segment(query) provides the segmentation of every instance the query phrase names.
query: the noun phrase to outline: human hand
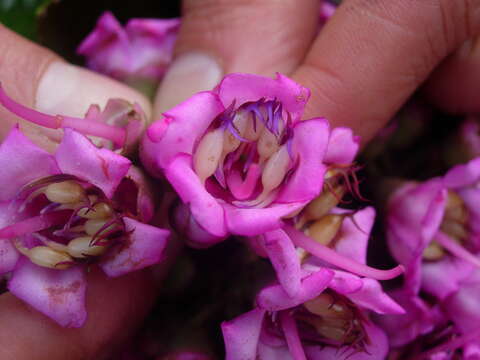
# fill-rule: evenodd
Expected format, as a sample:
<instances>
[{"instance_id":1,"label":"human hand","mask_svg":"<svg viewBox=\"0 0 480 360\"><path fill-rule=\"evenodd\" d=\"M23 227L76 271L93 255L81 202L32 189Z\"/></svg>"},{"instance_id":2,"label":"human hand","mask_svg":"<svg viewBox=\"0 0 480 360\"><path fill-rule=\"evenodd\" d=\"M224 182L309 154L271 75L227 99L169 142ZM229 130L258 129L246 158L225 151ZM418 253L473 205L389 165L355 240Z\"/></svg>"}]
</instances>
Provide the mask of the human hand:
<instances>
[{"instance_id":1,"label":"human hand","mask_svg":"<svg viewBox=\"0 0 480 360\"><path fill-rule=\"evenodd\" d=\"M426 94L437 104L447 109L464 112L478 111L477 93L480 73L476 65L480 56L471 39L480 32L480 5L479 1L421 0L345 0L322 30L317 35L320 2L316 0L295 1L231 0L185 0L183 4L182 25L177 43L175 60L158 91L153 113L158 117L161 112L186 99L195 92L212 88L228 72L247 72L270 76L277 72L284 73L311 90L312 95L306 110L306 118L324 116L335 126L350 126L366 143L385 124L414 91L428 79Z\"/></svg>"}]
</instances>

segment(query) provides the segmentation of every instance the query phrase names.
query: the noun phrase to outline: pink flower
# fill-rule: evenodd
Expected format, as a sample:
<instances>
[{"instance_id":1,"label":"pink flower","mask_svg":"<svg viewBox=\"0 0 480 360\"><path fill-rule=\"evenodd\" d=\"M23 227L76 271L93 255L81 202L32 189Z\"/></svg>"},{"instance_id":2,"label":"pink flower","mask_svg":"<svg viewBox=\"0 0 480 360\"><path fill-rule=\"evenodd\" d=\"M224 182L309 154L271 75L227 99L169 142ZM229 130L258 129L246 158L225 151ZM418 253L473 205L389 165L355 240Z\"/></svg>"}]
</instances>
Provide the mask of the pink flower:
<instances>
[{"instance_id":1,"label":"pink flower","mask_svg":"<svg viewBox=\"0 0 480 360\"><path fill-rule=\"evenodd\" d=\"M406 287L417 293L421 289L441 300L458 290L463 279L469 276L474 269L480 266L480 259L478 255L480 230L479 223L480 209L479 205L480 191L477 186L480 176L480 157L465 164L454 167L443 178L435 178L423 183L407 183L397 189L389 201L387 224L389 247L396 260L406 267Z\"/></svg>"},{"instance_id":2,"label":"pink flower","mask_svg":"<svg viewBox=\"0 0 480 360\"><path fill-rule=\"evenodd\" d=\"M143 162L152 173L160 176L164 174L189 209L194 224L198 229L189 233L198 235L199 239L191 239L201 246L210 245L223 239L229 234L252 236L278 229L283 225L282 219L294 215L321 192L327 166L323 162L326 155L330 134L329 126L326 120L319 118L301 121L301 116L309 94L308 90L281 75L274 79L245 74L232 74L225 77L215 90L199 93L164 114L163 118L151 125L143 139L141 154Z\"/></svg>"},{"instance_id":3,"label":"pink flower","mask_svg":"<svg viewBox=\"0 0 480 360\"><path fill-rule=\"evenodd\" d=\"M63 138L54 155L50 154L31 143L18 129L14 128L0 147L0 184L0 274L11 273L8 288L10 292L63 326L70 327L81 327L86 320L85 297L86 284L84 271L88 266L96 264L110 277L119 276L160 262L169 232L146 224L153 217L153 204L142 173L132 165L128 159L109 150L98 148L82 135L70 129L65 128Z\"/></svg>"},{"instance_id":4,"label":"pink flower","mask_svg":"<svg viewBox=\"0 0 480 360\"><path fill-rule=\"evenodd\" d=\"M42 113L22 105L16 102L7 95L0 84L0 104L17 116L25 120L49 129L55 129L70 128L88 136L99 147L103 147L123 154L130 153L136 150L140 137L146 126L146 119L144 113L138 104L133 104L121 99L110 99L103 110L96 104L90 106L84 118L76 118L63 115L51 115ZM57 142L61 141L62 133L52 131L48 133L49 138Z\"/></svg>"},{"instance_id":5,"label":"pink flower","mask_svg":"<svg viewBox=\"0 0 480 360\"><path fill-rule=\"evenodd\" d=\"M78 47L78 53L87 57L87 64L89 68L135 86L140 86L144 83L152 83L156 85L162 78L171 60L174 45L180 23L180 19L131 19L124 28L110 12L105 12L98 20L96 27Z\"/></svg>"}]
</instances>

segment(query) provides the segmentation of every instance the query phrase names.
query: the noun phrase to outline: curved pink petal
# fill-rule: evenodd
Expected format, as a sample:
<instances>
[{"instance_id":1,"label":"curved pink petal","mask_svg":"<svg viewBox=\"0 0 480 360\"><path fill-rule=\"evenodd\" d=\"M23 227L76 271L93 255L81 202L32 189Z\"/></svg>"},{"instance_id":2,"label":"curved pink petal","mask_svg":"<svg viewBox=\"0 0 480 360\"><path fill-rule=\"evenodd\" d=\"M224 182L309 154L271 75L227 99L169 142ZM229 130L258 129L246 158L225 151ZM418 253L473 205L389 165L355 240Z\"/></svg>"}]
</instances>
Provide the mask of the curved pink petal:
<instances>
[{"instance_id":1,"label":"curved pink petal","mask_svg":"<svg viewBox=\"0 0 480 360\"><path fill-rule=\"evenodd\" d=\"M58 147L55 155L58 165L62 172L68 174L76 176L98 187L104 192L107 197L111 198L116 188L127 173L132 163L128 159L109 150L97 148L93 143L84 136L73 130L69 129L65 129L62 141Z\"/></svg>"},{"instance_id":2,"label":"curved pink petal","mask_svg":"<svg viewBox=\"0 0 480 360\"><path fill-rule=\"evenodd\" d=\"M375 280L367 278L362 279L363 284L362 288L358 291L346 295L352 302L359 306L375 312L379 314L404 314L405 310L384 292L379 282Z\"/></svg>"},{"instance_id":3,"label":"curved pink petal","mask_svg":"<svg viewBox=\"0 0 480 360\"><path fill-rule=\"evenodd\" d=\"M324 176L326 171L326 167L322 162L328 145L329 129L329 125L327 120L320 118L302 121L296 124L293 129L292 150L293 159L296 163L296 169L288 181L283 185L276 202L284 203L305 201L309 201L319 195L322 190Z\"/></svg>"},{"instance_id":4,"label":"curved pink petal","mask_svg":"<svg viewBox=\"0 0 480 360\"><path fill-rule=\"evenodd\" d=\"M107 254L100 264L103 271L110 277L117 277L133 271L139 270L154 264L160 262L170 234L168 230L161 229L147 224L142 223L130 218L123 218L128 236L124 243L113 249Z\"/></svg>"},{"instance_id":5,"label":"curved pink petal","mask_svg":"<svg viewBox=\"0 0 480 360\"><path fill-rule=\"evenodd\" d=\"M468 224L473 235L480 234L480 206L477 205L480 203L480 189L473 187L466 187L468 188L458 189L458 194L462 199L468 211L469 216L468 219Z\"/></svg>"},{"instance_id":6,"label":"curved pink petal","mask_svg":"<svg viewBox=\"0 0 480 360\"><path fill-rule=\"evenodd\" d=\"M224 209L212 195L206 191L205 187L201 183L198 177L191 167L192 159L190 155L184 154L180 154L173 160L165 171L165 175L184 203L189 204L191 213L199 225L206 231L211 234L220 237L224 237L227 233L224 217Z\"/></svg>"},{"instance_id":7,"label":"curved pink petal","mask_svg":"<svg viewBox=\"0 0 480 360\"><path fill-rule=\"evenodd\" d=\"M8 288L11 293L24 301L34 308L52 319L64 327L81 327L85 322L87 315L85 307L85 301L86 281L83 270L80 267L76 266L66 270L58 270L50 269L38 266L24 258L19 261L8 284Z\"/></svg>"},{"instance_id":8,"label":"curved pink petal","mask_svg":"<svg viewBox=\"0 0 480 360\"><path fill-rule=\"evenodd\" d=\"M330 164L351 164L355 158L358 152L360 144L360 136L353 136L353 132L350 128L344 127L337 127L339 128L334 128L331 132L329 140L328 147L324 160L325 163Z\"/></svg>"},{"instance_id":9,"label":"curved pink petal","mask_svg":"<svg viewBox=\"0 0 480 360\"><path fill-rule=\"evenodd\" d=\"M247 236L254 236L281 228L283 224L282 218L288 216L304 206L306 204L302 202L300 203L273 204L263 208L241 208L233 206L229 204L224 204L225 216L228 229L232 234Z\"/></svg>"},{"instance_id":10,"label":"curved pink petal","mask_svg":"<svg viewBox=\"0 0 480 360\"><path fill-rule=\"evenodd\" d=\"M262 241L267 254L276 272L279 283L281 284L285 291L290 297L294 297L299 292L301 285L301 279L302 275L300 267L300 261L295 248L289 237L282 229L266 232L264 235L259 237L259 241Z\"/></svg>"},{"instance_id":11,"label":"curved pink petal","mask_svg":"<svg viewBox=\"0 0 480 360\"><path fill-rule=\"evenodd\" d=\"M12 243L10 239L0 239L0 275L11 271L14 269L20 256L17 250Z\"/></svg>"},{"instance_id":12,"label":"curved pink petal","mask_svg":"<svg viewBox=\"0 0 480 360\"><path fill-rule=\"evenodd\" d=\"M350 216L345 217L338 235L335 241L335 250L340 254L351 259L363 264L366 264L366 256L370 234L375 218L375 209L372 207L368 207L357 211Z\"/></svg>"},{"instance_id":13,"label":"curved pink petal","mask_svg":"<svg viewBox=\"0 0 480 360\"><path fill-rule=\"evenodd\" d=\"M195 95L163 114L163 118L156 121L147 130L142 143L141 151L142 161L149 169L153 169L157 176L159 168L165 169L169 164L178 154L183 153L192 155L200 137L204 134L212 122L219 114L225 110L217 95L211 92L202 92Z\"/></svg>"},{"instance_id":14,"label":"curved pink petal","mask_svg":"<svg viewBox=\"0 0 480 360\"><path fill-rule=\"evenodd\" d=\"M339 349L335 347L329 346L322 347L318 346L308 346L305 348L308 360L339 360L339 354L343 354L343 357L352 360L383 360L385 359L389 349L388 340L385 334L381 329L369 322L365 321L363 325L366 331L369 342L364 351L360 351L356 352L354 349L344 348Z\"/></svg>"},{"instance_id":15,"label":"curved pink petal","mask_svg":"<svg viewBox=\"0 0 480 360\"><path fill-rule=\"evenodd\" d=\"M269 311L275 311L284 310L301 304L319 295L329 284L333 277L334 273L328 269L323 268L311 274L305 276L302 280L301 288L293 299L285 291L281 285L272 285L264 288L257 294L256 302L259 307Z\"/></svg>"},{"instance_id":16,"label":"curved pink petal","mask_svg":"<svg viewBox=\"0 0 480 360\"><path fill-rule=\"evenodd\" d=\"M328 287L336 292L341 294L346 295L357 292L361 290L363 286L363 282L361 278L356 275L344 271L338 270L334 270L334 276L332 280L329 284Z\"/></svg>"},{"instance_id":17,"label":"curved pink petal","mask_svg":"<svg viewBox=\"0 0 480 360\"><path fill-rule=\"evenodd\" d=\"M248 102L254 102L264 98L268 100L276 99L281 102L284 110L290 113L294 122L298 121L303 113L305 105L310 95L309 90L290 79L278 73L276 78L272 79L252 74L234 73L225 76L216 89L216 91L225 107L227 107L235 101L236 107Z\"/></svg>"},{"instance_id":18,"label":"curved pink petal","mask_svg":"<svg viewBox=\"0 0 480 360\"><path fill-rule=\"evenodd\" d=\"M263 360L292 360L292 357L288 349L288 347L284 346L272 346L264 344L260 341L258 345L258 359Z\"/></svg>"},{"instance_id":19,"label":"curved pink petal","mask_svg":"<svg viewBox=\"0 0 480 360\"><path fill-rule=\"evenodd\" d=\"M35 180L52 175L57 174L60 172L53 156L35 145L28 139L24 136L17 126L15 126L0 146L0 201L6 201L11 199L17 194L21 187Z\"/></svg>"},{"instance_id":20,"label":"curved pink petal","mask_svg":"<svg viewBox=\"0 0 480 360\"><path fill-rule=\"evenodd\" d=\"M455 189L474 184L480 179L480 158L476 158L465 164L458 165L454 167L448 171L444 178L444 182L446 187Z\"/></svg>"},{"instance_id":21,"label":"curved pink petal","mask_svg":"<svg viewBox=\"0 0 480 360\"><path fill-rule=\"evenodd\" d=\"M136 186L138 190L136 207L137 205L138 214L142 222L147 223L151 220L154 214L155 209L154 200L155 199L152 187L149 181L146 176L141 169L137 167L132 165L125 176L126 178L131 180Z\"/></svg>"},{"instance_id":22,"label":"curved pink petal","mask_svg":"<svg viewBox=\"0 0 480 360\"><path fill-rule=\"evenodd\" d=\"M223 322L221 325L226 351L226 360L257 360L257 349L265 311L260 309L256 309L241 315L230 321Z\"/></svg>"}]
</instances>

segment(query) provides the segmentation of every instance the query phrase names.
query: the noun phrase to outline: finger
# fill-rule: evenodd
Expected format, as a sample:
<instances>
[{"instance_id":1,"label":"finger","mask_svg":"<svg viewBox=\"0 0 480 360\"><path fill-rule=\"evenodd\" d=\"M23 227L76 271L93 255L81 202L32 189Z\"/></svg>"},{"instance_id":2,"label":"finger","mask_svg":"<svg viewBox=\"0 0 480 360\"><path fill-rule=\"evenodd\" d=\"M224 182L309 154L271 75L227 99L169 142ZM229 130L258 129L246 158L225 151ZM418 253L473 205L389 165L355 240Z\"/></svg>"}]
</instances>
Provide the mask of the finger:
<instances>
[{"instance_id":1,"label":"finger","mask_svg":"<svg viewBox=\"0 0 480 360\"><path fill-rule=\"evenodd\" d=\"M175 51L175 60L166 75L158 91L153 111L157 116L162 112L179 103L198 91L209 90L216 85L224 74L232 72L246 72L270 76L276 72L289 73L299 64L311 43L317 30L319 18L319 0L302 0L301 7L297 0L184 0L182 23Z\"/></svg>"},{"instance_id":2,"label":"finger","mask_svg":"<svg viewBox=\"0 0 480 360\"><path fill-rule=\"evenodd\" d=\"M133 102L138 102L147 114L150 114L150 105L145 97L127 86L106 77L75 66L70 65L48 50L26 40L6 28L0 24L0 80L8 94L18 102L30 107L34 107L41 111L51 114L62 114L72 116L83 117L90 104L98 104L103 107L110 98L121 98ZM17 118L0 106L0 140L4 138L14 123L19 122L21 127L29 137L44 148L52 148L50 132L22 121Z\"/></svg>"},{"instance_id":3,"label":"finger","mask_svg":"<svg viewBox=\"0 0 480 360\"><path fill-rule=\"evenodd\" d=\"M307 116L326 116L335 126L342 125L350 126L367 142L392 116L413 92L427 77L441 60L468 38L479 32L480 20L480 1L466 0L459 1L441 0L346 0L339 8L318 36L304 62L295 72L293 78L312 90L312 96L307 108Z\"/></svg>"},{"instance_id":4,"label":"finger","mask_svg":"<svg viewBox=\"0 0 480 360\"><path fill-rule=\"evenodd\" d=\"M0 296L0 359L5 360L65 360L105 359L115 347L127 340L143 319L150 308L154 298L154 289L152 276L148 270L140 271L115 279L107 279L97 269L88 275L87 305L88 317L85 327L74 329L62 328L51 320L33 309L9 293Z\"/></svg>"},{"instance_id":5,"label":"finger","mask_svg":"<svg viewBox=\"0 0 480 360\"><path fill-rule=\"evenodd\" d=\"M456 53L446 59L434 72L426 84L423 92L426 96L433 104L442 109L455 114L476 113L480 112L480 103L478 94L480 93L480 36L467 41Z\"/></svg>"}]
</instances>

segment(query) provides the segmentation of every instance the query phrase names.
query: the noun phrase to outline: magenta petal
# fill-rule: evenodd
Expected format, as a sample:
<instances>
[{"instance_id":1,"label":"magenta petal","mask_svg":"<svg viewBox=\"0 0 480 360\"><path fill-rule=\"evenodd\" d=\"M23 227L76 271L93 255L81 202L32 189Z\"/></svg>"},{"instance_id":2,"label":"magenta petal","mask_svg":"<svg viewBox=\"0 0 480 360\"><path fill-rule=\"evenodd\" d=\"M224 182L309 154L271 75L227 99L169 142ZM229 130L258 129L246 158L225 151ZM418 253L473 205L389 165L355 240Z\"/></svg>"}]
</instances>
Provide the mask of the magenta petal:
<instances>
[{"instance_id":1,"label":"magenta petal","mask_svg":"<svg viewBox=\"0 0 480 360\"><path fill-rule=\"evenodd\" d=\"M14 127L0 146L0 201L6 201L12 199L17 193L21 187L31 182L40 178L60 173L53 156L35 145L21 133L18 127Z\"/></svg>"},{"instance_id":2,"label":"magenta petal","mask_svg":"<svg viewBox=\"0 0 480 360\"><path fill-rule=\"evenodd\" d=\"M228 204L224 204L225 214L228 228L231 233L246 236L255 236L263 233L281 228L283 224L282 218L289 215L304 206L304 203L288 203L286 204L273 204L268 207L262 208L239 208Z\"/></svg>"},{"instance_id":3,"label":"magenta petal","mask_svg":"<svg viewBox=\"0 0 480 360\"><path fill-rule=\"evenodd\" d=\"M125 217L123 220L125 224L128 235L128 239L122 244L112 250L100 264L103 271L110 277L117 277L133 271L139 270L157 263L161 260L170 232L147 224L142 223L130 218Z\"/></svg>"},{"instance_id":4,"label":"magenta petal","mask_svg":"<svg viewBox=\"0 0 480 360\"><path fill-rule=\"evenodd\" d=\"M355 158L356 155L359 149L360 138L358 136L354 136L352 130L349 128L343 127L333 128L330 135L327 152L323 161L328 164L351 164Z\"/></svg>"},{"instance_id":5,"label":"magenta petal","mask_svg":"<svg viewBox=\"0 0 480 360\"><path fill-rule=\"evenodd\" d=\"M135 166L131 166L128 171L126 177L134 182L138 190L137 200L137 204L138 214L142 222L148 223L153 217L155 208L153 190L150 185L148 180L144 173L140 169Z\"/></svg>"},{"instance_id":6,"label":"magenta petal","mask_svg":"<svg viewBox=\"0 0 480 360\"><path fill-rule=\"evenodd\" d=\"M13 270L19 258L19 254L17 250L13 245L10 239L0 239L0 275L9 272Z\"/></svg>"},{"instance_id":7,"label":"magenta petal","mask_svg":"<svg viewBox=\"0 0 480 360\"><path fill-rule=\"evenodd\" d=\"M283 230L276 230L263 234L263 240L261 240L262 236L259 237L263 244L270 260L276 272L279 282L290 297L294 297L300 289L301 283L301 273L299 257L297 255L296 250L290 239Z\"/></svg>"},{"instance_id":8,"label":"magenta petal","mask_svg":"<svg viewBox=\"0 0 480 360\"><path fill-rule=\"evenodd\" d=\"M184 154L180 154L174 159L166 170L165 175L184 203L190 204L190 211L197 222L204 230L213 235L220 237L225 236L227 232L224 217L224 209L212 195L206 191L205 187L201 183L198 177L192 168L192 161L191 156Z\"/></svg>"},{"instance_id":9,"label":"magenta petal","mask_svg":"<svg viewBox=\"0 0 480 360\"><path fill-rule=\"evenodd\" d=\"M329 284L328 287L336 292L341 294L346 295L357 292L361 290L363 286L363 282L361 278L356 275L344 271L338 270L334 270L334 276L332 280ZM308 265L304 267L308 270Z\"/></svg>"},{"instance_id":10,"label":"magenta petal","mask_svg":"<svg viewBox=\"0 0 480 360\"><path fill-rule=\"evenodd\" d=\"M367 278L362 278L363 285L360 291L345 295L351 300L351 301L357 305L375 312L379 314L404 314L405 310L384 292L379 282L375 280Z\"/></svg>"},{"instance_id":11,"label":"magenta petal","mask_svg":"<svg viewBox=\"0 0 480 360\"><path fill-rule=\"evenodd\" d=\"M465 164L458 165L449 170L444 179L445 186L449 188L460 188L469 185L473 184L479 180L480 176L480 158L476 158Z\"/></svg>"},{"instance_id":12,"label":"magenta petal","mask_svg":"<svg viewBox=\"0 0 480 360\"><path fill-rule=\"evenodd\" d=\"M324 156L328 145L329 125L327 120L319 118L299 122L294 126L293 130L292 151L294 159L297 163L296 169L291 177L283 187L276 202L284 203L305 201L309 201L319 195L322 189L324 175L326 171L326 167L322 162Z\"/></svg>"},{"instance_id":13,"label":"magenta petal","mask_svg":"<svg viewBox=\"0 0 480 360\"><path fill-rule=\"evenodd\" d=\"M84 136L73 130L69 129L65 129L62 141L58 147L55 155L58 165L63 173L73 175L90 183L100 188L104 192L107 197L111 198L116 188L127 173L132 163L128 159L109 150L97 148L93 143Z\"/></svg>"},{"instance_id":14,"label":"magenta petal","mask_svg":"<svg viewBox=\"0 0 480 360\"><path fill-rule=\"evenodd\" d=\"M217 96L211 92L202 92L195 95L163 114L164 117L154 122L147 130L142 143L141 151L142 161L146 167L158 175L158 167L162 168L166 168L172 159L180 153L193 154L196 145L214 119L225 109Z\"/></svg>"},{"instance_id":15,"label":"magenta petal","mask_svg":"<svg viewBox=\"0 0 480 360\"><path fill-rule=\"evenodd\" d=\"M334 274L333 271L323 268L315 272L306 276L302 280L301 287L296 297L292 298L285 292L281 285L272 285L264 288L258 293L256 301L258 306L268 311L275 311L284 310L301 304L302 303L312 299L320 294L328 285L332 279Z\"/></svg>"},{"instance_id":16,"label":"magenta petal","mask_svg":"<svg viewBox=\"0 0 480 360\"><path fill-rule=\"evenodd\" d=\"M81 327L85 322L87 315L85 307L85 302L86 280L82 269L76 266L66 270L57 270L40 267L23 258L17 265L8 284L8 288L10 292L30 305L42 313L51 318L64 327Z\"/></svg>"},{"instance_id":17,"label":"magenta petal","mask_svg":"<svg viewBox=\"0 0 480 360\"><path fill-rule=\"evenodd\" d=\"M256 75L250 74L234 73L226 76L221 82L216 89L224 106L227 107L234 102L237 106L248 102L254 102L264 98L271 100L275 99L282 103L283 109L290 113L294 122L300 119L307 101L310 95L309 89L303 87L292 80L278 73L276 79L272 79Z\"/></svg>"},{"instance_id":18,"label":"magenta petal","mask_svg":"<svg viewBox=\"0 0 480 360\"><path fill-rule=\"evenodd\" d=\"M264 315L266 311L259 309L255 309L247 313L241 315L231 321L223 322L221 326L226 348L226 360L257 360L257 347L259 340Z\"/></svg>"}]
</instances>

